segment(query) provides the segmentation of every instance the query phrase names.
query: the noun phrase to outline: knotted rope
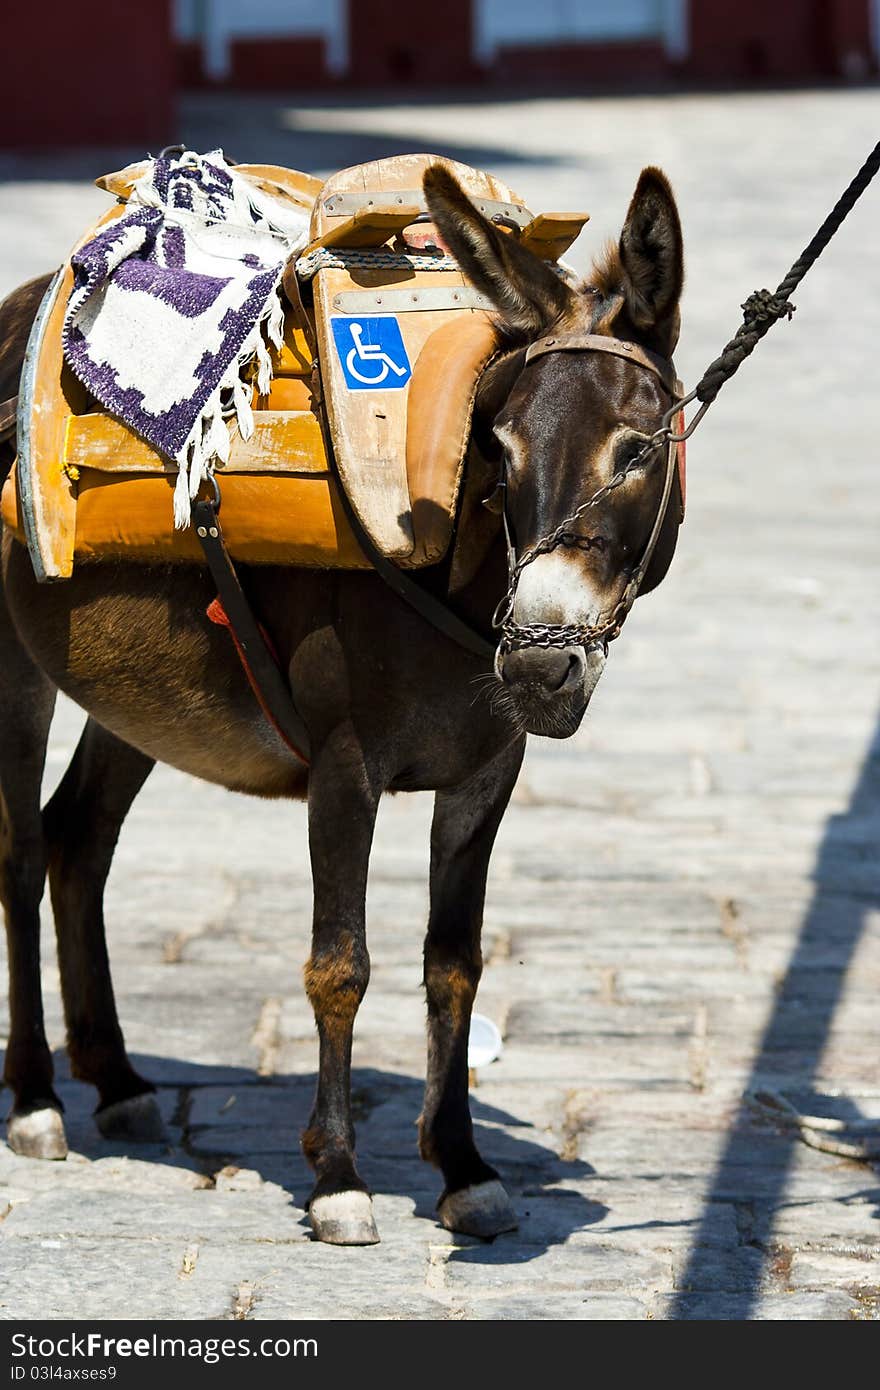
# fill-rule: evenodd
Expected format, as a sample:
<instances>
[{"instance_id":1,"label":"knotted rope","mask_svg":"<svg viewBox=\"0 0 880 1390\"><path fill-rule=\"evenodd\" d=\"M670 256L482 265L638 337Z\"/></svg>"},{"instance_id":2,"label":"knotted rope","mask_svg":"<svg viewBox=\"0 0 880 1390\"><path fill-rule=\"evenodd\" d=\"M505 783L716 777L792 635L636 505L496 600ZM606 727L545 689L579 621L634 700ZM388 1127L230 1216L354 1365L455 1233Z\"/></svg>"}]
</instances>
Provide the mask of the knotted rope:
<instances>
[{"instance_id":1,"label":"knotted rope","mask_svg":"<svg viewBox=\"0 0 880 1390\"><path fill-rule=\"evenodd\" d=\"M724 383L731 378L774 323L781 317L791 318L796 306L789 303L790 297L880 169L880 143L879 141L814 236L774 292L764 289L753 292L743 304L743 322L737 332L703 374L693 393L705 406L711 403Z\"/></svg>"}]
</instances>

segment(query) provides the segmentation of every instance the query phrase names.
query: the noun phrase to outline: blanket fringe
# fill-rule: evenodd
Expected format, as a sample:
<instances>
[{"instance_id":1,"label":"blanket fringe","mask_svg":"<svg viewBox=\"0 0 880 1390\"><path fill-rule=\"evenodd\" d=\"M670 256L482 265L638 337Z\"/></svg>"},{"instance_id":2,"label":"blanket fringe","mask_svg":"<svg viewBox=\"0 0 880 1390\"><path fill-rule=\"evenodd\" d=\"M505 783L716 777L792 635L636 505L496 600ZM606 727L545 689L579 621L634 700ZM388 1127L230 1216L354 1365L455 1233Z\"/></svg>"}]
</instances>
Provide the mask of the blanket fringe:
<instances>
[{"instance_id":1,"label":"blanket fringe","mask_svg":"<svg viewBox=\"0 0 880 1390\"><path fill-rule=\"evenodd\" d=\"M217 464L229 463L231 443L229 427L233 420L243 440L248 440L253 436L254 422L251 395L254 383L259 394L269 394L272 378L272 362L268 344L279 350L283 344L285 313L280 294L281 271L275 285L257 322L234 360L208 400L185 445L185 463L180 465L174 495L174 524L176 529L186 529L191 523L191 504Z\"/></svg>"}]
</instances>

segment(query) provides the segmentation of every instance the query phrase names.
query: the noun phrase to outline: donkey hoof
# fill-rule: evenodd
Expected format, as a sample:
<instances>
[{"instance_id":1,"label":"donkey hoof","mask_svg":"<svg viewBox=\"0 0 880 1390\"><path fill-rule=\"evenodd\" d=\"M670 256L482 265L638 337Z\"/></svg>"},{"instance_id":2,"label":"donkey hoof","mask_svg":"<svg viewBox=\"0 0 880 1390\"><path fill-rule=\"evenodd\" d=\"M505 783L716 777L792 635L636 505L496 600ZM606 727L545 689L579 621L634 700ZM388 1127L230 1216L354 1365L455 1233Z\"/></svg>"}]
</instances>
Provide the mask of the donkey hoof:
<instances>
[{"instance_id":1,"label":"donkey hoof","mask_svg":"<svg viewBox=\"0 0 880 1390\"><path fill-rule=\"evenodd\" d=\"M65 1160L68 1154L68 1147L62 1117L57 1109L46 1107L23 1114L10 1114L7 1121L7 1143L16 1154L26 1157L49 1160Z\"/></svg>"},{"instance_id":2,"label":"donkey hoof","mask_svg":"<svg viewBox=\"0 0 880 1390\"><path fill-rule=\"evenodd\" d=\"M155 1095L150 1092L146 1092L99 1108L95 1113L95 1121L100 1132L106 1138L141 1143L162 1143L168 1141L168 1136Z\"/></svg>"},{"instance_id":3,"label":"donkey hoof","mask_svg":"<svg viewBox=\"0 0 880 1390\"><path fill-rule=\"evenodd\" d=\"M486 1238L517 1229L518 1222L514 1209L502 1184L497 1180L490 1180L461 1189L445 1196L439 1204L438 1213L442 1226L451 1231Z\"/></svg>"},{"instance_id":4,"label":"donkey hoof","mask_svg":"<svg viewBox=\"0 0 880 1390\"><path fill-rule=\"evenodd\" d=\"M309 1204L309 1217L316 1240L336 1245L357 1246L378 1244L380 1239L372 1213L372 1200L368 1193L357 1189L314 1198Z\"/></svg>"}]
</instances>

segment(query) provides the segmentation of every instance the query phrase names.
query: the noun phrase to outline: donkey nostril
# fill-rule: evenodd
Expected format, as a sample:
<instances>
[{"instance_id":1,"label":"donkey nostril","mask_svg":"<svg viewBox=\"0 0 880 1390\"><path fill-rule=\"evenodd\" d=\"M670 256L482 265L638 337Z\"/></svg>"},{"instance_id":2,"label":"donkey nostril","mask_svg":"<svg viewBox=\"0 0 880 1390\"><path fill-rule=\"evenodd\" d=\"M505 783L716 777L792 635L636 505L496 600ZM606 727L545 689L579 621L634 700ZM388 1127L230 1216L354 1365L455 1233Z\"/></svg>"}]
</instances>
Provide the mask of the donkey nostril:
<instances>
[{"instance_id":1,"label":"donkey nostril","mask_svg":"<svg viewBox=\"0 0 880 1390\"><path fill-rule=\"evenodd\" d=\"M580 677L582 666L582 660L578 653L571 651L567 653L567 662L561 677L556 684L549 687L555 691L575 682L575 679Z\"/></svg>"},{"instance_id":2,"label":"donkey nostril","mask_svg":"<svg viewBox=\"0 0 880 1390\"><path fill-rule=\"evenodd\" d=\"M508 653L501 667L501 675L505 685L531 687L537 693L540 689L547 694L555 694L581 680L583 669L583 660L579 652L549 648L527 648Z\"/></svg>"},{"instance_id":3,"label":"donkey nostril","mask_svg":"<svg viewBox=\"0 0 880 1390\"><path fill-rule=\"evenodd\" d=\"M562 689L568 682L571 672L571 654L561 652L553 654L553 658L546 661L542 683L549 692L554 693Z\"/></svg>"}]
</instances>

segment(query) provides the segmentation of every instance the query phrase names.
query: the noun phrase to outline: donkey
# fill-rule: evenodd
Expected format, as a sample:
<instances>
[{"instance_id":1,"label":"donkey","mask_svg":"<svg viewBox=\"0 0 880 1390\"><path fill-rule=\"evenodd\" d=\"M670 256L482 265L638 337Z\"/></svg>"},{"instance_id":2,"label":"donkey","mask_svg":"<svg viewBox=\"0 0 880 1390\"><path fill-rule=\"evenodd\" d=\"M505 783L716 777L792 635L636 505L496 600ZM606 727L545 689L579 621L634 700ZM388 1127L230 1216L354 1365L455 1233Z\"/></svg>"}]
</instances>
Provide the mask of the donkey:
<instances>
[{"instance_id":1,"label":"donkey","mask_svg":"<svg viewBox=\"0 0 880 1390\"><path fill-rule=\"evenodd\" d=\"M499 1178L475 1146L468 1100L467 1045L471 1012L481 972L480 934L489 859L531 732L562 738L575 733L606 662L604 645L499 650L495 668L437 631L372 573L255 567L242 573L254 609L268 628L311 740L308 769L291 754L262 716L227 635L204 618L214 590L199 566L80 563L72 580L53 586L37 585L26 549L8 534L3 538L0 624L0 889L8 938L11 1022L3 1076L13 1095L7 1141L18 1154L59 1160L68 1150L44 1027L39 965L39 905L48 876L56 928L68 1050L74 1076L98 1088L97 1124L105 1135L151 1140L162 1134L153 1086L129 1062L114 1002L103 919L103 893L119 831L156 759L231 789L264 797L307 797L314 904L312 948L303 974L320 1041L316 1097L301 1144L316 1177L308 1206L315 1237L339 1245L377 1242L369 1191L356 1166L350 1095L351 1030L371 972L365 933L365 890L375 815L383 791L434 790L429 917L424 953L428 1046L419 1153L443 1173L438 1215L446 1228L487 1237L516 1226L515 1212ZM504 345L480 382L454 544L446 561L423 573L422 581L485 635L509 579L502 511L518 554L549 532L639 450L670 406L669 391L655 375L606 352L552 352L526 363L526 347L551 331L615 336L669 359L678 339L683 268L681 228L673 195L663 172L647 167L639 178L617 245L609 246L584 285L574 286L477 212L450 173L434 165L423 182L430 215L470 279L495 305ZM588 530L602 543L543 554L522 573L513 616L518 623L588 623L612 611L661 509L663 469L649 457L588 514ZM69 768L42 812L38 795L56 690L61 689L90 714ZM0 308L0 399L16 393L27 334L46 279L18 289ZM679 529L671 499L642 591L661 582L672 558Z\"/></svg>"}]
</instances>

